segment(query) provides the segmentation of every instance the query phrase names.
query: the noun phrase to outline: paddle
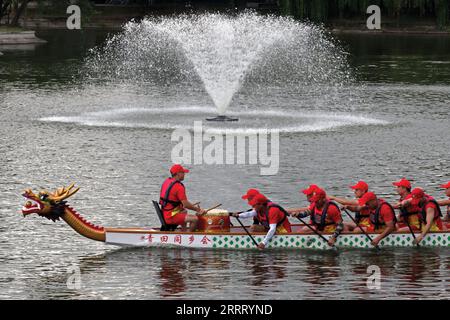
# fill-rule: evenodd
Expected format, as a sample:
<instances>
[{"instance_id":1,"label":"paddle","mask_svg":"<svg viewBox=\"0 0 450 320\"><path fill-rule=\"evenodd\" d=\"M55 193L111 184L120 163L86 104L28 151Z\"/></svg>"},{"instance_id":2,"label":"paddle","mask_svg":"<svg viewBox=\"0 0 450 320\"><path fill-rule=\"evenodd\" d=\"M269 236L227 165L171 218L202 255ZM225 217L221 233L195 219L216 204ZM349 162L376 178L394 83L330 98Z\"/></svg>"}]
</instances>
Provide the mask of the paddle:
<instances>
[{"instance_id":1,"label":"paddle","mask_svg":"<svg viewBox=\"0 0 450 320\"><path fill-rule=\"evenodd\" d=\"M256 247L258 247L258 243L256 241L246 228L238 217L235 217L239 223L245 231L247 234L252 240Z\"/></svg>"},{"instance_id":2,"label":"paddle","mask_svg":"<svg viewBox=\"0 0 450 320\"><path fill-rule=\"evenodd\" d=\"M405 222L408 227L409 230L412 235L414 240L416 240L416 237L413 230L412 231L412 227L410 226L408 217L407 212L404 207L400 204L399 207L400 212L400 216L403 217L403 218ZM419 243L416 243L417 247L420 247Z\"/></svg>"},{"instance_id":3,"label":"paddle","mask_svg":"<svg viewBox=\"0 0 450 320\"><path fill-rule=\"evenodd\" d=\"M308 224L301 218L297 216L296 218L299 220L307 227L322 239L330 246L336 249L338 248L334 245L331 246L328 242L328 240L323 236L319 233L312 227Z\"/></svg>"},{"instance_id":4,"label":"paddle","mask_svg":"<svg viewBox=\"0 0 450 320\"><path fill-rule=\"evenodd\" d=\"M363 233L370 241L372 243L373 240L372 239L365 231L356 221L347 210L343 207L344 208L341 208L350 218L355 224ZM379 246L377 245L373 246L378 250L381 250Z\"/></svg>"},{"instance_id":5,"label":"paddle","mask_svg":"<svg viewBox=\"0 0 450 320\"><path fill-rule=\"evenodd\" d=\"M410 227L408 216L404 215L403 217L415 241L416 239L416 237L413 230L412 229L411 225ZM418 243L416 243L417 247L420 247L420 244Z\"/></svg>"}]
</instances>

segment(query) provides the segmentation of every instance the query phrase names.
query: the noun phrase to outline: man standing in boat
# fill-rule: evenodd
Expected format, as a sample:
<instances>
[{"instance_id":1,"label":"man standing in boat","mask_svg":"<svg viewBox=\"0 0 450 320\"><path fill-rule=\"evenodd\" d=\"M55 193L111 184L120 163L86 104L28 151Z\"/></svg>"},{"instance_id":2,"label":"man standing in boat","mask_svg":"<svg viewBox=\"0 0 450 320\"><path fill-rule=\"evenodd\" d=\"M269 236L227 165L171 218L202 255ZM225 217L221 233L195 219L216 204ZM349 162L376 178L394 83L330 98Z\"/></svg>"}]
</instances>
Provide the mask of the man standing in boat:
<instances>
[{"instance_id":1,"label":"man standing in boat","mask_svg":"<svg viewBox=\"0 0 450 320\"><path fill-rule=\"evenodd\" d=\"M293 217L300 216L310 215L312 225L318 232L325 233L333 233L328 242L330 246L333 246L342 231L346 231L345 228L340 210L337 204L327 198L326 193L323 189L319 188L315 190L314 195L311 199L312 204L309 210L304 213L297 212L292 214ZM305 231L305 233L309 233L312 231Z\"/></svg>"},{"instance_id":2,"label":"man standing in boat","mask_svg":"<svg viewBox=\"0 0 450 320\"><path fill-rule=\"evenodd\" d=\"M425 236L429 231L439 231L444 230L443 224L441 219L442 215L439 205L434 198L428 195L420 188L415 188L411 193L411 198L403 201L400 206L403 208L418 208L417 211L414 211L414 216L417 218L412 221L417 221L417 224L414 225L415 229L421 231L421 234L414 239L415 244L420 243ZM399 229L400 232L404 231L408 231L408 227L404 227Z\"/></svg>"},{"instance_id":3,"label":"man standing in boat","mask_svg":"<svg viewBox=\"0 0 450 320\"><path fill-rule=\"evenodd\" d=\"M393 232L396 228L396 223L395 210L389 203L382 199L377 197L374 192L366 192L359 200L359 204L361 207L355 209L361 210L362 208L366 208L368 213L368 218L369 226L360 226L364 231L369 232L381 232L378 236L372 240L372 246L378 246L379 242ZM362 230L359 227L354 230L355 233Z\"/></svg>"},{"instance_id":4,"label":"man standing in boat","mask_svg":"<svg viewBox=\"0 0 450 320\"><path fill-rule=\"evenodd\" d=\"M449 199L439 200L437 201L440 206L445 206L447 207L446 214L443 220L443 221L448 222L450 222L450 180L447 184L441 185L441 188L445 189L445 193L448 198Z\"/></svg>"},{"instance_id":5,"label":"man standing in boat","mask_svg":"<svg viewBox=\"0 0 450 320\"><path fill-rule=\"evenodd\" d=\"M357 199L350 199L337 197L333 196L329 196L329 199L337 202L345 206L345 208L355 213L355 220L357 224L363 227L370 227L369 214L370 216L369 209L367 206L360 207L358 201L368 192L369 188L368 184L364 181L361 181L349 187L354 190L355 198ZM353 222L349 221L350 222L344 222L344 225L346 225L350 231L359 229Z\"/></svg>"},{"instance_id":6,"label":"man standing in boat","mask_svg":"<svg viewBox=\"0 0 450 320\"><path fill-rule=\"evenodd\" d=\"M241 214L233 213L233 216L239 218L248 218L256 216L267 233L263 241L257 245L260 250L264 249L276 233L280 234L291 233L291 225L288 219L288 214L281 206L269 201L263 194L256 194L250 202L248 203L253 207L255 211L249 211Z\"/></svg>"},{"instance_id":7,"label":"man standing in boat","mask_svg":"<svg viewBox=\"0 0 450 320\"><path fill-rule=\"evenodd\" d=\"M194 211L200 215L206 213L204 210L188 201L187 198L184 184L182 182L185 176L189 171L177 163L170 168L171 177L165 180L162 185L160 195L160 203L164 218L166 223L172 225L182 225L182 230L186 230L187 225L189 222L189 231L195 231L197 226L198 220L197 215L191 215L187 213L186 208Z\"/></svg>"}]
</instances>

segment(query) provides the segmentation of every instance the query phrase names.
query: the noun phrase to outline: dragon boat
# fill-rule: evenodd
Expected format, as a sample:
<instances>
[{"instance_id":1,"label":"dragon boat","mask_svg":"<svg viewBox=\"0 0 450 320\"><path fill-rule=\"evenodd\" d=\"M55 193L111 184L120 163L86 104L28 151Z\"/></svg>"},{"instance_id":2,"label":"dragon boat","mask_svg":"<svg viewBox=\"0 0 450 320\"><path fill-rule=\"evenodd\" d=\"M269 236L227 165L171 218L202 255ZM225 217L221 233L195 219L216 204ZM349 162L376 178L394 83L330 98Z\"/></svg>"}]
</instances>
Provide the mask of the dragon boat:
<instances>
[{"instance_id":1,"label":"dragon boat","mask_svg":"<svg viewBox=\"0 0 450 320\"><path fill-rule=\"evenodd\" d=\"M62 219L79 234L90 239L120 246L141 246L233 249L256 249L253 241L243 228L231 225L228 211L217 209L213 210L200 220L199 231L193 232L184 232L178 229L172 230L165 225L155 228L109 228L95 225L85 219L74 209L65 200L75 194L79 189L72 186L59 188L55 192L41 191L37 194L28 189L22 195L28 200L22 209L22 215L36 214L54 221ZM332 249L324 241L314 234L307 234L298 232L301 225L296 223L292 227L292 233L275 235L266 248L315 249ZM337 240L335 246L339 248L372 248L370 241L364 234L342 233ZM380 242L379 247L413 247L413 235L409 233L394 232ZM429 247L450 247L450 231L440 231L428 233L419 245ZM253 238L259 243L263 240L265 233L252 233ZM154 202L156 211L160 208ZM326 238L331 235L323 234Z\"/></svg>"}]
</instances>

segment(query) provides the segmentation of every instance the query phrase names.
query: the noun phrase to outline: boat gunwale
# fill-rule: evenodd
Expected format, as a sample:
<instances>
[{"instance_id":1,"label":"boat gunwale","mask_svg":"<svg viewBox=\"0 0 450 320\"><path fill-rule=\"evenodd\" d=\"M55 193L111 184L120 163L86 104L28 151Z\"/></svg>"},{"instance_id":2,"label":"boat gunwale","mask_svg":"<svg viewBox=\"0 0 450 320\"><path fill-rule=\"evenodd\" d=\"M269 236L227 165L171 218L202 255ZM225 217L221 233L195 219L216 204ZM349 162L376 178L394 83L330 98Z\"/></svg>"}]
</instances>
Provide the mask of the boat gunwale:
<instances>
[{"instance_id":1,"label":"boat gunwale","mask_svg":"<svg viewBox=\"0 0 450 320\"><path fill-rule=\"evenodd\" d=\"M247 232L216 232L194 231L162 231L158 230L159 228L154 229L132 228L105 228L105 232L118 233L132 233L145 234L149 233L156 234L182 234L213 235L219 236L224 235L247 235ZM292 235L296 235L313 236L316 234L312 233L290 232L292 233L276 234L277 236ZM437 231L428 232L428 234L450 234L450 230L443 230ZM342 232L339 236L348 235L359 235L364 236L364 233ZM393 232L388 235L395 235L412 234L408 231L404 231L402 232ZM266 235L266 232L249 232L253 235L257 236ZM381 234L379 232L373 232L371 231L366 234L375 235ZM331 235L334 233L322 233L322 235ZM299 224L295 224L291 226L304 226ZM421 230L414 233L417 234L421 234ZM241 226L236 228L242 228Z\"/></svg>"}]
</instances>

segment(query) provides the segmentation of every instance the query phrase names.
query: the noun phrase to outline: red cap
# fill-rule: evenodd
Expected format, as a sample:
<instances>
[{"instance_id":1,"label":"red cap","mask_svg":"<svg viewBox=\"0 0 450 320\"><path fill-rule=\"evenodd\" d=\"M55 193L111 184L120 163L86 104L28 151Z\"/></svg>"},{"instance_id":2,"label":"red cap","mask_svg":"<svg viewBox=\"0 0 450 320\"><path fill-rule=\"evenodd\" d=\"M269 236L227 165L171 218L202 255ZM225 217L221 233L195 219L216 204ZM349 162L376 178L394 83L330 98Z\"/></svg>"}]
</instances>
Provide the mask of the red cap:
<instances>
[{"instance_id":1,"label":"red cap","mask_svg":"<svg viewBox=\"0 0 450 320\"><path fill-rule=\"evenodd\" d=\"M268 202L268 199L262 194L256 194L250 202L249 200L249 204L252 206L255 206L257 204L264 204Z\"/></svg>"},{"instance_id":2,"label":"red cap","mask_svg":"<svg viewBox=\"0 0 450 320\"><path fill-rule=\"evenodd\" d=\"M425 195L425 193L423 189L419 188L416 188L412 190L411 195L413 199L420 199L424 197Z\"/></svg>"},{"instance_id":3,"label":"red cap","mask_svg":"<svg viewBox=\"0 0 450 320\"><path fill-rule=\"evenodd\" d=\"M370 192L366 192L358 201L358 202L361 206L365 206L367 203L368 202L372 200L376 200L377 198L375 194L376 193Z\"/></svg>"},{"instance_id":4,"label":"red cap","mask_svg":"<svg viewBox=\"0 0 450 320\"><path fill-rule=\"evenodd\" d=\"M190 170L183 168L181 165L177 164L176 164L171 167L170 172L171 174L175 174L181 172L188 173L189 171Z\"/></svg>"},{"instance_id":5,"label":"red cap","mask_svg":"<svg viewBox=\"0 0 450 320\"><path fill-rule=\"evenodd\" d=\"M313 202L315 202L321 199L326 198L326 193L323 189L317 188L314 193L314 195L311 200Z\"/></svg>"},{"instance_id":6,"label":"red cap","mask_svg":"<svg viewBox=\"0 0 450 320\"><path fill-rule=\"evenodd\" d=\"M450 188L450 181L446 184L441 185L441 188L447 189Z\"/></svg>"},{"instance_id":7,"label":"red cap","mask_svg":"<svg viewBox=\"0 0 450 320\"><path fill-rule=\"evenodd\" d=\"M401 180L397 182L393 182L393 185L399 187L411 188L411 184L406 178L402 178Z\"/></svg>"},{"instance_id":8,"label":"red cap","mask_svg":"<svg viewBox=\"0 0 450 320\"><path fill-rule=\"evenodd\" d=\"M246 194L242 196L242 199L251 199L255 196L260 193L259 190L255 189L248 189Z\"/></svg>"},{"instance_id":9,"label":"red cap","mask_svg":"<svg viewBox=\"0 0 450 320\"><path fill-rule=\"evenodd\" d=\"M300 191L306 195L312 195L316 190L320 189L317 185L313 184L311 185L306 189Z\"/></svg>"},{"instance_id":10,"label":"red cap","mask_svg":"<svg viewBox=\"0 0 450 320\"><path fill-rule=\"evenodd\" d=\"M361 180L362 181L358 181L358 183L352 186L350 186L350 188L355 190L357 189L365 191L368 191L369 187L367 183Z\"/></svg>"}]
</instances>

